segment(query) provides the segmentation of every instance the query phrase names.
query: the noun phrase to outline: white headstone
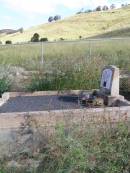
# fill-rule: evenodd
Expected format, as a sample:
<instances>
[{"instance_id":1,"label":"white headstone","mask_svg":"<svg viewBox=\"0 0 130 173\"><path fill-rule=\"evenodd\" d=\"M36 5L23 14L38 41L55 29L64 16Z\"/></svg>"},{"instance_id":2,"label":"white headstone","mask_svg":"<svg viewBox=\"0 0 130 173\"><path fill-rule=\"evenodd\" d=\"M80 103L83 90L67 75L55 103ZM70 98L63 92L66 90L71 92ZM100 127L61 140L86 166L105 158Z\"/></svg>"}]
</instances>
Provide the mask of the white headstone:
<instances>
[{"instance_id":1,"label":"white headstone","mask_svg":"<svg viewBox=\"0 0 130 173\"><path fill-rule=\"evenodd\" d=\"M118 68L114 66L107 66L103 69L101 77L100 91L104 94L116 97L117 96L119 96L119 68Z\"/></svg>"}]
</instances>

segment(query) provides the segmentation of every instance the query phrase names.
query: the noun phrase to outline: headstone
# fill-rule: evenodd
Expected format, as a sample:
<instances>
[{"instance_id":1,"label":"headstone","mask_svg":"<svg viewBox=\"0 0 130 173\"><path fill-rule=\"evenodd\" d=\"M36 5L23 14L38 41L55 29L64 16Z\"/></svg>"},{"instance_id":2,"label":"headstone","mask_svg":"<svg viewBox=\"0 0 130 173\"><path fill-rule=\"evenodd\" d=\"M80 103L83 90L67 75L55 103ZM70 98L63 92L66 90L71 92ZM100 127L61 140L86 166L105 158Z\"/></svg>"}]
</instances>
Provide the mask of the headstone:
<instances>
[{"instance_id":1,"label":"headstone","mask_svg":"<svg viewBox=\"0 0 130 173\"><path fill-rule=\"evenodd\" d=\"M105 104L109 106L111 106L115 105L116 102L120 100L124 100L124 97L120 95L119 94L119 68L115 67L117 66L106 66L102 71L101 79L100 88L100 94L103 96Z\"/></svg>"},{"instance_id":2,"label":"headstone","mask_svg":"<svg viewBox=\"0 0 130 173\"><path fill-rule=\"evenodd\" d=\"M121 96L119 93L119 76L120 78L119 70L120 69L115 66L111 65L110 66L106 66L102 71L101 77L100 88L99 90L96 90L91 93L82 92L80 97L81 103L85 103L85 105L88 105L89 103L93 106L120 106L123 102L124 104L124 96Z\"/></svg>"},{"instance_id":3,"label":"headstone","mask_svg":"<svg viewBox=\"0 0 130 173\"><path fill-rule=\"evenodd\" d=\"M119 96L119 68L118 68L114 66L107 66L103 69L101 77L100 91L104 94L106 95L115 96L113 97Z\"/></svg>"}]
</instances>

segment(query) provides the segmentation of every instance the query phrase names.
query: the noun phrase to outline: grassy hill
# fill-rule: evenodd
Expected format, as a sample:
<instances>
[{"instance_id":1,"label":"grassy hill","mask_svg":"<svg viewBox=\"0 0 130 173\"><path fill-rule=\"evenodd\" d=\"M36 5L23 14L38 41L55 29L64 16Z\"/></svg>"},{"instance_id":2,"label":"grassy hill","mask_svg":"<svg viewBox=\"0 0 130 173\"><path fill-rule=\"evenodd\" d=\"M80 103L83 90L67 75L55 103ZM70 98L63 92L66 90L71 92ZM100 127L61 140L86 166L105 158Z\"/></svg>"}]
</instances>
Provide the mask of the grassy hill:
<instances>
[{"instance_id":1,"label":"grassy hill","mask_svg":"<svg viewBox=\"0 0 130 173\"><path fill-rule=\"evenodd\" d=\"M80 35L84 38L101 37L119 37L130 36L130 6L124 8L102 12L94 12L87 14L88 13L83 14L79 14L65 19L54 23L48 23L33 27L27 30L22 33L17 33L9 35L2 35L0 36L0 40L4 42L6 40L12 40L14 43L17 42L29 41L33 34L36 32L40 34L40 37L46 37L51 41L60 39L61 37L65 39L78 39Z\"/></svg>"}]
</instances>

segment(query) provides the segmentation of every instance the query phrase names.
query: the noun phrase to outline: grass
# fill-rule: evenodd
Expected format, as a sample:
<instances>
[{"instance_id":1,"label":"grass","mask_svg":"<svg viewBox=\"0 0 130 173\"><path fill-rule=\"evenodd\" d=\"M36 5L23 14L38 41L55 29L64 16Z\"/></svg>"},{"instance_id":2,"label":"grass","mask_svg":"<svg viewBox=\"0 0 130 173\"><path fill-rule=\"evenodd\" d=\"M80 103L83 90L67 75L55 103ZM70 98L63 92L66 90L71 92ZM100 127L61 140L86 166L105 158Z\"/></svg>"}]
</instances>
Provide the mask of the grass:
<instances>
[{"instance_id":1,"label":"grass","mask_svg":"<svg viewBox=\"0 0 130 173\"><path fill-rule=\"evenodd\" d=\"M130 8L129 6L124 8L102 12L94 12L87 14L88 13L83 14L75 15L60 21L53 23L48 23L33 27L29 29L24 31L24 33L19 33L8 35L1 35L0 38L1 41L4 42L7 40L11 40L13 43L20 42L25 42L30 41L31 38L34 33L39 33L41 37L47 37L50 41L54 40L58 40L62 38L69 40L74 40L79 38L79 36L82 36L82 38L97 37L99 34L100 38L101 36L106 37L106 36L113 37L126 37L130 36L130 17L129 19L130 13Z\"/></svg>"},{"instance_id":2,"label":"grass","mask_svg":"<svg viewBox=\"0 0 130 173\"><path fill-rule=\"evenodd\" d=\"M1 163L2 173L23 173L21 172L30 173L122 173L130 171L130 161L129 163L130 155L130 149L129 151L130 143L130 138L129 123L124 122L114 125L110 123L103 125L98 126L93 124L82 127L83 126L75 126L68 130L61 125L57 126L55 135L51 136L51 138L45 141L44 137L41 144L40 142L39 148L37 148L32 152L30 156L27 157L24 153L20 154L18 149L19 145L17 145L17 152L14 154L12 153L9 158L5 158ZM8 162L11 158L19 165L23 166L23 162L25 167L20 168L15 166L11 168L6 167ZM33 166L27 164L30 159L36 160L41 162L35 170L29 168ZM26 144L22 146L26 147Z\"/></svg>"},{"instance_id":3,"label":"grass","mask_svg":"<svg viewBox=\"0 0 130 173\"><path fill-rule=\"evenodd\" d=\"M105 39L103 40L80 41L78 42L63 42L65 41L50 43L43 43L43 54L44 62L45 63L41 64L42 51L42 47L41 43L29 44L18 45L0 46L0 64L3 65L16 66L25 68L25 70L37 71L38 72L32 76L31 83L27 88L32 91L41 90L51 90L74 89L88 89L99 88L100 76L102 68L106 65L115 65L121 69L130 70L130 59L129 61L130 54L129 50L130 44L130 39L123 39L111 40Z\"/></svg>"}]
</instances>

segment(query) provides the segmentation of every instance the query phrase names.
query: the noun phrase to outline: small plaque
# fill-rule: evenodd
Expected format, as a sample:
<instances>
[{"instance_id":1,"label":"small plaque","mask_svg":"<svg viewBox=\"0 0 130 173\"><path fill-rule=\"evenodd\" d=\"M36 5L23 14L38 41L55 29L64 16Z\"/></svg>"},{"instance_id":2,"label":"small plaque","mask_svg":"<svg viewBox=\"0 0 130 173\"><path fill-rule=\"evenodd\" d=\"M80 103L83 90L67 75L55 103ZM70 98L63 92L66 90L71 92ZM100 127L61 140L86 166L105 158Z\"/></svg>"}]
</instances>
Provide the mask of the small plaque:
<instances>
[{"instance_id":1,"label":"small plaque","mask_svg":"<svg viewBox=\"0 0 130 173\"><path fill-rule=\"evenodd\" d=\"M113 73L111 69L104 69L102 73L101 84L101 88L105 88L106 89L111 90L111 86Z\"/></svg>"}]
</instances>

